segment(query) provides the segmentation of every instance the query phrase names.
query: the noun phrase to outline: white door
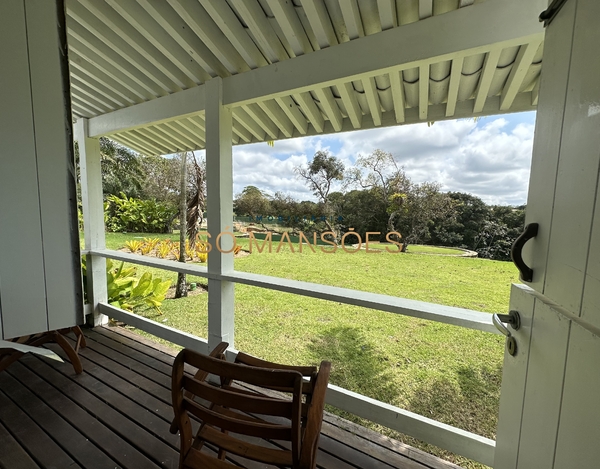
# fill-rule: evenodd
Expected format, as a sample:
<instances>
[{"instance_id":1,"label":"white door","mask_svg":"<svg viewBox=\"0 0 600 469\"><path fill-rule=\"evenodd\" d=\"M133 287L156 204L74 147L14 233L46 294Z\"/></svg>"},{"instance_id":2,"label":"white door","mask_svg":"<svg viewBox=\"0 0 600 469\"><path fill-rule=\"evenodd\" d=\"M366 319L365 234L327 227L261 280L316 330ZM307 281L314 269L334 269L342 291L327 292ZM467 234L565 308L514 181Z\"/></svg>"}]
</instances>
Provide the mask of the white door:
<instances>
[{"instance_id":1,"label":"white door","mask_svg":"<svg viewBox=\"0 0 600 469\"><path fill-rule=\"evenodd\" d=\"M600 468L600 199L598 189L600 165L600 0L567 0L546 29L544 53L527 212L527 223L539 223L539 231L536 237L527 243L523 258L533 270L533 279L524 286L513 286L511 308L520 312L523 327L512 333L518 343L515 357L505 353L504 369L494 469L574 469Z\"/></svg>"}]
</instances>

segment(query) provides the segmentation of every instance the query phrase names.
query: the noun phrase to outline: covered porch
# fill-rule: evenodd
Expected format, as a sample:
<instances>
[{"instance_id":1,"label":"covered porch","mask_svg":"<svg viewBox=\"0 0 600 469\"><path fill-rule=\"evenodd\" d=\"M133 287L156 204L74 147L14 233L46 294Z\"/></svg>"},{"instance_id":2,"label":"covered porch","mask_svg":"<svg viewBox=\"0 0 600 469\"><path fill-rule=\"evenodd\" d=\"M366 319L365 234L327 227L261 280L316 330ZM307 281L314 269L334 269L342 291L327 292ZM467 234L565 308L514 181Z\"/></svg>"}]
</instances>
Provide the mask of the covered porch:
<instances>
[{"instance_id":1,"label":"covered porch","mask_svg":"<svg viewBox=\"0 0 600 469\"><path fill-rule=\"evenodd\" d=\"M168 432L173 417L170 392L170 374L175 351L143 338L120 327L99 327L84 330L88 345L79 352L85 371L77 376L68 362L61 363L29 355L9 367L7 371L0 374L0 437L2 444L0 467L9 469L58 468L175 468L178 464L179 437ZM318 469L376 468L381 469L459 469L455 465L326 412L319 442ZM266 466L233 457L232 461L241 467L251 469ZM60 348L50 347L66 359ZM277 443L265 442L269 446Z\"/></svg>"}]
</instances>

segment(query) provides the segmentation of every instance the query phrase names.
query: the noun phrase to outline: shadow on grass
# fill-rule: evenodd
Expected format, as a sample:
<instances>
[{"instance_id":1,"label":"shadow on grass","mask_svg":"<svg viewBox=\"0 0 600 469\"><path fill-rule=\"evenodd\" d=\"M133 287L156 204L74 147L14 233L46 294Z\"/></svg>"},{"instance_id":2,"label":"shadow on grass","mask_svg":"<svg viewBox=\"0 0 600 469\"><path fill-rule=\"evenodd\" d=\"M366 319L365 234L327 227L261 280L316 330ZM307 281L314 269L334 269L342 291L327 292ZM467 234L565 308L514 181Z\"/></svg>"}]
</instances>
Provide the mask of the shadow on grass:
<instances>
[{"instance_id":1,"label":"shadow on grass","mask_svg":"<svg viewBox=\"0 0 600 469\"><path fill-rule=\"evenodd\" d=\"M322 360L328 360L332 362L331 383L385 402L394 402L397 392L392 381L392 371L388 359L376 349L374 345L358 330L348 326L339 326L325 329L308 344L307 349L312 357L312 361L318 363Z\"/></svg>"},{"instance_id":2,"label":"shadow on grass","mask_svg":"<svg viewBox=\"0 0 600 469\"><path fill-rule=\"evenodd\" d=\"M455 380L445 376L437 379L432 379L418 387L410 400L409 410L425 416L486 437L494 439L496 430L502 372L502 368L500 364L495 368L484 367L477 369L466 365L457 369Z\"/></svg>"}]
</instances>

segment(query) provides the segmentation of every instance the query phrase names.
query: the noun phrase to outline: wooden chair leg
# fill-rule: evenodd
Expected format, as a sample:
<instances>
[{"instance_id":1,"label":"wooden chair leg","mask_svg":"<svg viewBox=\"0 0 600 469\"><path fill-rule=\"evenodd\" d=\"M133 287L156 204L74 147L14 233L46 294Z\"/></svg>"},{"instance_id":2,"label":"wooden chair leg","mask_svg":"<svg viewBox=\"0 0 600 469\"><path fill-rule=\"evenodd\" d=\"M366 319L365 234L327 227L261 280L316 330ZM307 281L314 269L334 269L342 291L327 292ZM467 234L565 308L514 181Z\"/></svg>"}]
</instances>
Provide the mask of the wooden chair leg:
<instances>
[{"instance_id":1,"label":"wooden chair leg","mask_svg":"<svg viewBox=\"0 0 600 469\"><path fill-rule=\"evenodd\" d=\"M77 352L65 338L62 334L56 332L54 335L54 339L59 346L63 349L69 358L77 375L83 373L83 367L81 361Z\"/></svg>"}]
</instances>

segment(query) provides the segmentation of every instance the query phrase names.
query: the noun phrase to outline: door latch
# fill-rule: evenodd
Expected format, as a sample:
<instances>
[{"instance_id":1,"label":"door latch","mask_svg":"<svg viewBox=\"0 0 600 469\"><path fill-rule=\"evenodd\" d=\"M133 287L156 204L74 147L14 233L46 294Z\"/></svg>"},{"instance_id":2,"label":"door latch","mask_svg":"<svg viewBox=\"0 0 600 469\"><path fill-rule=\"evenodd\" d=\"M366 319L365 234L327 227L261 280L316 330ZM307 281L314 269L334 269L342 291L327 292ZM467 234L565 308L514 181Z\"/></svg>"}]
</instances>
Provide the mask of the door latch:
<instances>
[{"instance_id":1,"label":"door latch","mask_svg":"<svg viewBox=\"0 0 600 469\"><path fill-rule=\"evenodd\" d=\"M517 330L521 327L521 321L519 313L515 310L511 310L508 314L493 314L492 320L497 329L507 338L506 342L506 346L509 354L512 356L516 355L517 351L517 345L516 340L509 329L504 323L508 324L512 329Z\"/></svg>"}]
</instances>

